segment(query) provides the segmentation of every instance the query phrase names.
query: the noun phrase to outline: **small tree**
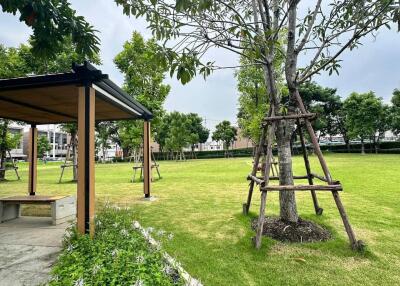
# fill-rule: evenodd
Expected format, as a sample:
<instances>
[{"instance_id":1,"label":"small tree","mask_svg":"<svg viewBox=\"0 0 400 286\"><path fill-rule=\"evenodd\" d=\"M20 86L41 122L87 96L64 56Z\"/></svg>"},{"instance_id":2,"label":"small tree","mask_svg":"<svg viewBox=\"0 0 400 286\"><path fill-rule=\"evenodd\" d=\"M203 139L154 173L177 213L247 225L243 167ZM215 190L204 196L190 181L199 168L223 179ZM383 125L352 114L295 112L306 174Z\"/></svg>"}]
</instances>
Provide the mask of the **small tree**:
<instances>
[{"instance_id":1,"label":"small tree","mask_svg":"<svg viewBox=\"0 0 400 286\"><path fill-rule=\"evenodd\" d=\"M225 157L229 156L228 155L228 150L231 145L236 139L237 133L237 129L231 125L230 121L225 120L216 125L216 128L212 135L212 139L215 141L219 141L223 142L223 147L225 151Z\"/></svg>"},{"instance_id":2,"label":"small tree","mask_svg":"<svg viewBox=\"0 0 400 286\"><path fill-rule=\"evenodd\" d=\"M196 158L195 157L194 149L196 144L199 144L204 143L208 140L209 134L209 130L203 126L202 121L202 119L198 114L194 113L190 113L186 115L187 122L189 135L189 143L191 147L192 157L192 158Z\"/></svg>"},{"instance_id":3,"label":"small tree","mask_svg":"<svg viewBox=\"0 0 400 286\"><path fill-rule=\"evenodd\" d=\"M361 142L361 153L365 155L365 149L364 144L366 139L371 138L375 136L376 126L376 119L382 111L382 104L381 99L376 97L374 93L372 92L361 94L354 92L344 101L344 108L346 119L345 123L351 137L354 138L359 138Z\"/></svg>"},{"instance_id":4,"label":"small tree","mask_svg":"<svg viewBox=\"0 0 400 286\"><path fill-rule=\"evenodd\" d=\"M190 146L190 132L188 126L188 119L187 115L175 111L169 114L170 120L169 118L170 125L165 143L167 149L171 150L176 153L176 160L187 160L183 152L183 148Z\"/></svg>"},{"instance_id":5,"label":"small tree","mask_svg":"<svg viewBox=\"0 0 400 286\"><path fill-rule=\"evenodd\" d=\"M37 144L38 156L42 158L44 157L46 153L50 151L52 148L47 137L48 136L39 136Z\"/></svg>"}]
</instances>

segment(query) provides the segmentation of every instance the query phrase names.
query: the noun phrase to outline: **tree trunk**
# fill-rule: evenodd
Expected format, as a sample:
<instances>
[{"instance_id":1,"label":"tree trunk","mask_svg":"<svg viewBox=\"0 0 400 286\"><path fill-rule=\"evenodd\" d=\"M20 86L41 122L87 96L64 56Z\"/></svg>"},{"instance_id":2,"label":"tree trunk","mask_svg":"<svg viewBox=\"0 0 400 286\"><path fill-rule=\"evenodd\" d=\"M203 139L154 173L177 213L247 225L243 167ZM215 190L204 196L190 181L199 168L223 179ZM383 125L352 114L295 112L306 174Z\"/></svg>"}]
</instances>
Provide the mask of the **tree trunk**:
<instances>
[{"instance_id":1,"label":"tree trunk","mask_svg":"<svg viewBox=\"0 0 400 286\"><path fill-rule=\"evenodd\" d=\"M347 151L347 153L350 153L350 140L348 138L344 138Z\"/></svg>"},{"instance_id":2,"label":"tree trunk","mask_svg":"<svg viewBox=\"0 0 400 286\"><path fill-rule=\"evenodd\" d=\"M365 155L365 149L364 142L364 138L361 138L361 154L364 155Z\"/></svg>"},{"instance_id":3,"label":"tree trunk","mask_svg":"<svg viewBox=\"0 0 400 286\"><path fill-rule=\"evenodd\" d=\"M290 142L292 136L293 130L293 121L283 120L278 123L276 134L278 148L279 170L279 179L280 185L293 185L294 183L293 179L292 162L292 158ZM281 219L290 222L298 222L298 216L295 195L295 191L285 191L279 193L280 207L280 215Z\"/></svg>"}]
</instances>

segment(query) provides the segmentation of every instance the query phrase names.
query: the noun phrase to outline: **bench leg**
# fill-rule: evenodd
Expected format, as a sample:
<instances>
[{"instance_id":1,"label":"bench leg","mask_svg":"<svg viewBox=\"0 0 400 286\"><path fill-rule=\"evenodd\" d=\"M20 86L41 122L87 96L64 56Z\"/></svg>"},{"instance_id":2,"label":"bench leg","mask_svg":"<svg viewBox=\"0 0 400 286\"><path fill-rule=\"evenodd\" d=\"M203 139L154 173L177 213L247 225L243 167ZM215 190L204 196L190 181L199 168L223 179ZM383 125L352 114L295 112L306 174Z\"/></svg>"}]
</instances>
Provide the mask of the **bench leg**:
<instances>
[{"instance_id":1,"label":"bench leg","mask_svg":"<svg viewBox=\"0 0 400 286\"><path fill-rule=\"evenodd\" d=\"M18 204L9 204L1 203L0 201L0 223L20 217L20 205Z\"/></svg>"},{"instance_id":2,"label":"bench leg","mask_svg":"<svg viewBox=\"0 0 400 286\"><path fill-rule=\"evenodd\" d=\"M51 204L52 224L55 225L59 224L73 220L76 216L76 202L74 197L68 197L56 201L52 203Z\"/></svg>"}]
</instances>

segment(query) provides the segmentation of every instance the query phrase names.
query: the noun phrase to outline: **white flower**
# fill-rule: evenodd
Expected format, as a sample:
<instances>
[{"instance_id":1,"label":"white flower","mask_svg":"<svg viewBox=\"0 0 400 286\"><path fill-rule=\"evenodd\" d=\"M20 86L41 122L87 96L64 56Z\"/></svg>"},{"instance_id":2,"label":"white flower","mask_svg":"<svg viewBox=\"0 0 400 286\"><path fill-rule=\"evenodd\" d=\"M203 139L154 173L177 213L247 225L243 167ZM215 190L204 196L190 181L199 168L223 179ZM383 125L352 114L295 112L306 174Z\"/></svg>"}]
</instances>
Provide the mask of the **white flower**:
<instances>
[{"instance_id":1,"label":"white flower","mask_svg":"<svg viewBox=\"0 0 400 286\"><path fill-rule=\"evenodd\" d=\"M154 228L153 227L149 227L146 229L149 234L154 231Z\"/></svg>"},{"instance_id":2,"label":"white flower","mask_svg":"<svg viewBox=\"0 0 400 286\"><path fill-rule=\"evenodd\" d=\"M134 221L132 225L133 228L135 229L139 229L140 227L140 226L139 222L135 221Z\"/></svg>"},{"instance_id":3,"label":"white flower","mask_svg":"<svg viewBox=\"0 0 400 286\"><path fill-rule=\"evenodd\" d=\"M98 272L101 268L102 267L98 264L97 264L93 267L92 272L94 275L98 273Z\"/></svg>"},{"instance_id":4,"label":"white flower","mask_svg":"<svg viewBox=\"0 0 400 286\"><path fill-rule=\"evenodd\" d=\"M116 249L114 249L111 253L112 257L114 257L119 254L117 253L120 252Z\"/></svg>"},{"instance_id":5,"label":"white flower","mask_svg":"<svg viewBox=\"0 0 400 286\"><path fill-rule=\"evenodd\" d=\"M126 229L122 229L120 233L122 233L120 234L126 237L130 236L129 235L129 233Z\"/></svg>"},{"instance_id":6,"label":"white flower","mask_svg":"<svg viewBox=\"0 0 400 286\"><path fill-rule=\"evenodd\" d=\"M84 285L84 281L83 278L79 278L81 279L76 280L74 284L74 286L83 286Z\"/></svg>"},{"instance_id":7,"label":"white flower","mask_svg":"<svg viewBox=\"0 0 400 286\"><path fill-rule=\"evenodd\" d=\"M116 228L120 225L118 223L114 223L113 226L115 228Z\"/></svg>"},{"instance_id":8,"label":"white flower","mask_svg":"<svg viewBox=\"0 0 400 286\"><path fill-rule=\"evenodd\" d=\"M160 230L156 233L160 236L162 236L166 233L165 232L164 230Z\"/></svg>"},{"instance_id":9,"label":"white flower","mask_svg":"<svg viewBox=\"0 0 400 286\"><path fill-rule=\"evenodd\" d=\"M141 255L140 255L136 257L136 262L140 264L144 262L144 257Z\"/></svg>"},{"instance_id":10,"label":"white flower","mask_svg":"<svg viewBox=\"0 0 400 286\"><path fill-rule=\"evenodd\" d=\"M173 273L173 268L168 265L166 265L164 266L162 271L167 275L169 275Z\"/></svg>"},{"instance_id":11,"label":"white flower","mask_svg":"<svg viewBox=\"0 0 400 286\"><path fill-rule=\"evenodd\" d=\"M67 251L69 252L73 251L74 247L71 243L69 246L68 244Z\"/></svg>"},{"instance_id":12,"label":"white flower","mask_svg":"<svg viewBox=\"0 0 400 286\"><path fill-rule=\"evenodd\" d=\"M168 235L168 239L171 240L172 240L174 236L173 233L169 233Z\"/></svg>"},{"instance_id":13,"label":"white flower","mask_svg":"<svg viewBox=\"0 0 400 286\"><path fill-rule=\"evenodd\" d=\"M142 280L138 279L135 283L135 284L132 285L134 286L144 286L144 282Z\"/></svg>"}]
</instances>

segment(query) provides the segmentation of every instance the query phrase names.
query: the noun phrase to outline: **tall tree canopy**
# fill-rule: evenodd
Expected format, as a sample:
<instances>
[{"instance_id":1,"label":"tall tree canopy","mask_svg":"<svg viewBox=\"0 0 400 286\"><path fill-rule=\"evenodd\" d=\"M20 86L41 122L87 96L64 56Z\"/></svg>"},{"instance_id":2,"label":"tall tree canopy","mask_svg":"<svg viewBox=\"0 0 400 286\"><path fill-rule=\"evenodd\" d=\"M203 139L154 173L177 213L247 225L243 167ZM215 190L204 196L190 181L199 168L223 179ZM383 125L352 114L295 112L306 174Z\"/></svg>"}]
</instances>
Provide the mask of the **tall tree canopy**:
<instances>
[{"instance_id":1,"label":"tall tree canopy","mask_svg":"<svg viewBox=\"0 0 400 286\"><path fill-rule=\"evenodd\" d=\"M81 55L90 58L99 53L99 39L96 34L97 31L81 16L78 16L66 0L48 0L44 1L26 0L21 1L0 0L0 5L4 13L20 14L19 20L23 22L33 30L31 45L32 45L32 52L35 56L39 56L44 59L48 59L60 52L63 51L66 38L70 39L75 51Z\"/></svg>"},{"instance_id":2,"label":"tall tree canopy","mask_svg":"<svg viewBox=\"0 0 400 286\"><path fill-rule=\"evenodd\" d=\"M263 0L202 1L186 0L167 1L163 0L115 0L117 4L122 5L124 13L138 17L145 17L154 36L163 43L161 62L170 68L171 73L176 73L178 79L185 85L198 71L206 77L216 65L212 62L202 63L206 52L214 47L222 48L248 58L251 64L259 65L263 68L266 91L274 115L278 115L297 112L294 103L299 96L298 90L300 85L308 81L316 74L327 71L331 74L338 71L340 67L340 57L344 51L356 48L361 42L362 38L382 27L389 27L392 22L400 22L397 2L393 0L338 0L322 6L322 0L308 1L291 1ZM294 122L281 121L270 137L276 136L280 166L280 184L293 185L293 174L290 147ZM280 216L284 221L297 222L298 217L294 191L280 192ZM289 96L282 96L279 87L279 79L282 75L282 69L289 91ZM304 58L302 66L298 65L300 55ZM307 129L312 132L312 125L306 124ZM317 150L321 161L322 154Z\"/></svg>"},{"instance_id":3,"label":"tall tree canopy","mask_svg":"<svg viewBox=\"0 0 400 286\"><path fill-rule=\"evenodd\" d=\"M131 39L124 44L123 49L114 59L115 64L124 75L124 88L132 97L145 106L153 113L154 117L152 121L152 131L157 132L162 117L164 113L163 105L170 91L170 86L164 83L165 75L167 68L160 63L158 55L160 52L160 48L153 39L145 41L143 37L137 32L133 32ZM118 123L119 128L118 132L123 148L136 148L140 145L143 123L138 121L122 121Z\"/></svg>"}]
</instances>

